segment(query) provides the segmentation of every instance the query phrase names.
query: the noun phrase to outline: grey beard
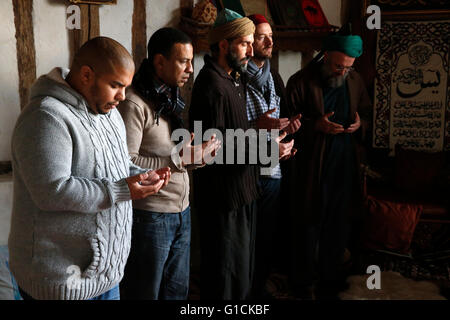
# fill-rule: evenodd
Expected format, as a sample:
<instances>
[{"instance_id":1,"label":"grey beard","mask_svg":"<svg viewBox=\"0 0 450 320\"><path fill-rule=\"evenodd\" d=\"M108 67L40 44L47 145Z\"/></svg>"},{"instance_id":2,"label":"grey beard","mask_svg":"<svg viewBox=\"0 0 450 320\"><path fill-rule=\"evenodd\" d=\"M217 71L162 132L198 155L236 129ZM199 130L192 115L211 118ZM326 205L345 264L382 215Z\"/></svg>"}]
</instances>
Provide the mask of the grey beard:
<instances>
[{"instance_id":1,"label":"grey beard","mask_svg":"<svg viewBox=\"0 0 450 320\"><path fill-rule=\"evenodd\" d=\"M334 76L328 79L327 80L327 85L332 88L337 88L342 86L343 85L344 85L347 75L347 73L342 76Z\"/></svg>"},{"instance_id":2,"label":"grey beard","mask_svg":"<svg viewBox=\"0 0 450 320\"><path fill-rule=\"evenodd\" d=\"M243 63L237 59L237 58L232 52L228 52L227 56L226 54L226 59L228 64L232 69L241 73L246 73L247 71L247 63Z\"/></svg>"},{"instance_id":3,"label":"grey beard","mask_svg":"<svg viewBox=\"0 0 450 320\"><path fill-rule=\"evenodd\" d=\"M341 75L337 76L332 74L331 70L329 68L326 64L323 64L321 70L321 74L322 78L327 86L332 88L336 88L340 87L344 84L346 79L348 75L348 72L343 75Z\"/></svg>"}]
</instances>

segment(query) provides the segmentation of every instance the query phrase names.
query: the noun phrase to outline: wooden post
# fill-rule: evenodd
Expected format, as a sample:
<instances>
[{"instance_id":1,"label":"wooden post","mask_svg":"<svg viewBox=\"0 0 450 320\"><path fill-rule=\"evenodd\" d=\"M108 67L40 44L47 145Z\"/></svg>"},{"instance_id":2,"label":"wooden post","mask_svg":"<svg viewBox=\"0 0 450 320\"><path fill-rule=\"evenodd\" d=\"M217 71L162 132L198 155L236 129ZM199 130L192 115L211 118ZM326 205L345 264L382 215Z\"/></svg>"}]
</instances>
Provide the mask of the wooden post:
<instances>
[{"instance_id":1,"label":"wooden post","mask_svg":"<svg viewBox=\"0 0 450 320\"><path fill-rule=\"evenodd\" d=\"M83 4L77 4L80 8L81 20L80 27L82 28L72 30L68 33L71 39L71 48L70 48L72 56L71 59L72 59L75 52L87 41L100 35L99 12L99 5Z\"/></svg>"},{"instance_id":2,"label":"wooden post","mask_svg":"<svg viewBox=\"0 0 450 320\"><path fill-rule=\"evenodd\" d=\"M32 16L33 4L33 0L13 0L14 19L16 31L16 39L17 57L19 81L19 90L21 109L25 107L28 101L28 96L31 86L36 79L36 59L34 37Z\"/></svg>"},{"instance_id":3,"label":"wooden post","mask_svg":"<svg viewBox=\"0 0 450 320\"><path fill-rule=\"evenodd\" d=\"M88 40L99 36L100 35L100 31L99 10L100 5L89 5L89 33Z\"/></svg>"},{"instance_id":4,"label":"wooden post","mask_svg":"<svg viewBox=\"0 0 450 320\"><path fill-rule=\"evenodd\" d=\"M273 50L272 53L272 59L271 57L270 62L271 68L272 68L278 72L279 70L279 51L277 50Z\"/></svg>"},{"instance_id":5,"label":"wooden post","mask_svg":"<svg viewBox=\"0 0 450 320\"><path fill-rule=\"evenodd\" d=\"M363 8L363 1L350 0L349 18L352 25L352 34L360 35L363 41L363 54L355 60L354 66L361 76L362 76L370 97L373 96L376 74L376 69L375 69L377 41L378 30L369 30L365 24L365 17L362 17L362 12L365 12L365 8Z\"/></svg>"},{"instance_id":6,"label":"wooden post","mask_svg":"<svg viewBox=\"0 0 450 320\"><path fill-rule=\"evenodd\" d=\"M193 0L180 0L180 8L181 14L182 16L191 17L192 12L193 8Z\"/></svg>"},{"instance_id":7,"label":"wooden post","mask_svg":"<svg viewBox=\"0 0 450 320\"><path fill-rule=\"evenodd\" d=\"M136 66L136 70L138 69L142 61L147 55L147 49L146 51L147 43L147 36L146 31L147 27L146 20L146 0L134 0L134 5L132 27L132 51L134 61Z\"/></svg>"}]
</instances>

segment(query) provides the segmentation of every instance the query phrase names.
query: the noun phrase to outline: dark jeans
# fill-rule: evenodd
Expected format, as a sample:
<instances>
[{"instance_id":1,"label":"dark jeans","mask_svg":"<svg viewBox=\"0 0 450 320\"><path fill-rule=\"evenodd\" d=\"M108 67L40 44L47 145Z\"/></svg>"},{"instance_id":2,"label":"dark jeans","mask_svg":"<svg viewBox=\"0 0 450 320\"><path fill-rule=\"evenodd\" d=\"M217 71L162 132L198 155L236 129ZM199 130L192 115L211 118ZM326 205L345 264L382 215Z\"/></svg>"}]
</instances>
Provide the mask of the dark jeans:
<instances>
[{"instance_id":1,"label":"dark jeans","mask_svg":"<svg viewBox=\"0 0 450 320\"><path fill-rule=\"evenodd\" d=\"M255 252L255 275L253 293L255 297L259 297L265 293L264 290L266 281L271 272L274 256L274 237L277 225L277 219L280 212L280 193L281 179L264 178L260 178L259 182L261 190L261 196L257 203L257 220Z\"/></svg>"},{"instance_id":2,"label":"dark jeans","mask_svg":"<svg viewBox=\"0 0 450 320\"><path fill-rule=\"evenodd\" d=\"M125 274L120 286L122 299L157 300L187 300L189 285L191 224L190 207L182 212L176 213L159 213L133 209L133 218L132 237L130 254L125 269Z\"/></svg>"},{"instance_id":3,"label":"dark jeans","mask_svg":"<svg viewBox=\"0 0 450 320\"><path fill-rule=\"evenodd\" d=\"M120 300L120 295L119 286L115 286L115 287L104 293L103 294L88 300ZM23 300L37 300L30 296L19 287L19 291L21 295Z\"/></svg>"},{"instance_id":4,"label":"dark jeans","mask_svg":"<svg viewBox=\"0 0 450 320\"><path fill-rule=\"evenodd\" d=\"M199 208L199 214L201 238L201 300L248 300L253 279L256 219L256 201L255 201L236 210L226 211L221 208L219 203L214 207L207 207Z\"/></svg>"}]
</instances>

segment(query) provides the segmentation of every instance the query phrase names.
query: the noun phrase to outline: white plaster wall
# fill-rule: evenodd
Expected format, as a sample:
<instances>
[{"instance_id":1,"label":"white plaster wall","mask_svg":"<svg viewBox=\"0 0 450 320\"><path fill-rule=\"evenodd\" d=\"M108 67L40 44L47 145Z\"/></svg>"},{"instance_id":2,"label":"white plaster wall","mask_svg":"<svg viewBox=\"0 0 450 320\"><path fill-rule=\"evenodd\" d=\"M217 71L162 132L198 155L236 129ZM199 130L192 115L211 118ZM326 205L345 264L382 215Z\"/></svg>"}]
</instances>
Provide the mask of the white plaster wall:
<instances>
[{"instance_id":1,"label":"white plaster wall","mask_svg":"<svg viewBox=\"0 0 450 320\"><path fill-rule=\"evenodd\" d=\"M130 0L119 0L116 5L104 5L99 8L100 31L100 35L112 38L120 43L132 54L132 22L134 1Z\"/></svg>"},{"instance_id":2,"label":"white plaster wall","mask_svg":"<svg viewBox=\"0 0 450 320\"><path fill-rule=\"evenodd\" d=\"M167 0L163 1L159 0L147 0L146 8L147 22L147 40L157 29L164 27L177 27L179 23L180 17L180 0Z\"/></svg>"},{"instance_id":3,"label":"white plaster wall","mask_svg":"<svg viewBox=\"0 0 450 320\"><path fill-rule=\"evenodd\" d=\"M66 21L67 17L66 10L66 2L51 0L34 1L33 8L34 37L36 53L36 76L38 77L49 72L56 66L68 68L70 64L69 41L68 31L66 27Z\"/></svg>"},{"instance_id":4,"label":"white plaster wall","mask_svg":"<svg viewBox=\"0 0 450 320\"><path fill-rule=\"evenodd\" d=\"M319 2L329 23L332 25L339 26L339 28L342 24L341 17L341 13L342 1L340 0L319 0Z\"/></svg>"},{"instance_id":5,"label":"white plaster wall","mask_svg":"<svg viewBox=\"0 0 450 320\"><path fill-rule=\"evenodd\" d=\"M2 60L2 65L0 68L0 161L7 161L11 160L10 143L13 128L20 111L20 99L18 89L18 83L17 58L15 32L14 18L12 1L0 1L0 21L1 25L0 32L0 56Z\"/></svg>"},{"instance_id":6,"label":"white plaster wall","mask_svg":"<svg viewBox=\"0 0 450 320\"><path fill-rule=\"evenodd\" d=\"M205 54L207 54L206 52L202 52L194 55L194 79L196 78L200 70L203 68L204 64L204 58Z\"/></svg>"},{"instance_id":7,"label":"white plaster wall","mask_svg":"<svg viewBox=\"0 0 450 320\"><path fill-rule=\"evenodd\" d=\"M13 189L13 185L12 181L6 181L6 179L0 178L0 246L7 244L10 226L11 220L12 205Z\"/></svg>"},{"instance_id":8,"label":"white plaster wall","mask_svg":"<svg viewBox=\"0 0 450 320\"><path fill-rule=\"evenodd\" d=\"M279 53L279 71L280 75L282 78L285 85L286 85L289 78L291 76L299 70L301 69L301 63L302 57L301 53L290 51L282 51L280 52Z\"/></svg>"}]
</instances>

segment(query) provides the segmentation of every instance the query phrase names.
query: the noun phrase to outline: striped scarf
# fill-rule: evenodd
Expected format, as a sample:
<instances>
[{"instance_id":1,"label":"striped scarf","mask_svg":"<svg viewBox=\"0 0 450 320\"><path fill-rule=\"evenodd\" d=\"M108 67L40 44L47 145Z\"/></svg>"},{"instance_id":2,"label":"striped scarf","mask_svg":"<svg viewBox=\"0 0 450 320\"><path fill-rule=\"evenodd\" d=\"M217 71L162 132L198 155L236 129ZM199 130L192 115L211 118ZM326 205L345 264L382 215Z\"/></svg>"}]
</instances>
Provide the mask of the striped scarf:
<instances>
[{"instance_id":1,"label":"striped scarf","mask_svg":"<svg viewBox=\"0 0 450 320\"><path fill-rule=\"evenodd\" d=\"M143 96L146 99L153 102L156 110L155 120L157 125L159 125L159 117L162 115L167 117L171 122L173 130L184 127L182 116L185 104L181 97L179 88L177 87L172 88L161 82L155 78L150 65L150 61L146 57L143 61L138 71L133 78L132 84L139 94Z\"/></svg>"}]
</instances>

